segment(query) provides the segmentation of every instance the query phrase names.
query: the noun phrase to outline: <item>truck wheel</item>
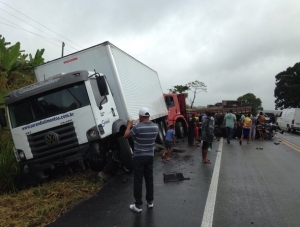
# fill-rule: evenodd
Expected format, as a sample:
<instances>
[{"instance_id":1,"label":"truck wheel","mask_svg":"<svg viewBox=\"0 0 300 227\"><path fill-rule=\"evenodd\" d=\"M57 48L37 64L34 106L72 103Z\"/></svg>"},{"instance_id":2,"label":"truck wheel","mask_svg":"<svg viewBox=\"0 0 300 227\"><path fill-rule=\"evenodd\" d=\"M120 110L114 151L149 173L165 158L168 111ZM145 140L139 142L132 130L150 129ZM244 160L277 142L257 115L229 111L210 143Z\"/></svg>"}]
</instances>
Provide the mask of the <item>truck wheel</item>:
<instances>
[{"instance_id":1,"label":"truck wheel","mask_svg":"<svg viewBox=\"0 0 300 227\"><path fill-rule=\"evenodd\" d=\"M165 125L163 121L161 121L160 124L163 136L164 138L166 135L166 129Z\"/></svg>"},{"instance_id":2,"label":"truck wheel","mask_svg":"<svg viewBox=\"0 0 300 227\"><path fill-rule=\"evenodd\" d=\"M184 138L184 129L181 122L176 122L175 131L177 137L181 139Z\"/></svg>"},{"instance_id":3,"label":"truck wheel","mask_svg":"<svg viewBox=\"0 0 300 227\"><path fill-rule=\"evenodd\" d=\"M121 158L125 168L129 171L132 171L133 169L133 153L129 143L128 140L123 137L118 137L118 143L121 156Z\"/></svg>"},{"instance_id":4,"label":"truck wheel","mask_svg":"<svg viewBox=\"0 0 300 227\"><path fill-rule=\"evenodd\" d=\"M287 132L291 133L289 132L291 132L291 129L288 124L287 128Z\"/></svg>"},{"instance_id":5,"label":"truck wheel","mask_svg":"<svg viewBox=\"0 0 300 227\"><path fill-rule=\"evenodd\" d=\"M7 126L5 116L5 112L4 108L0 108L0 124L2 127L6 127Z\"/></svg>"},{"instance_id":6,"label":"truck wheel","mask_svg":"<svg viewBox=\"0 0 300 227\"><path fill-rule=\"evenodd\" d=\"M159 131L158 129L158 134L156 138L156 142L160 144L164 144L164 138L162 130L160 123L156 123L158 127Z\"/></svg>"},{"instance_id":7,"label":"truck wheel","mask_svg":"<svg viewBox=\"0 0 300 227\"><path fill-rule=\"evenodd\" d=\"M94 171L101 171L104 167L105 165L106 153L100 148L99 143L95 142L91 144L90 147L89 151L87 155L87 159L86 161L90 169Z\"/></svg>"}]
</instances>

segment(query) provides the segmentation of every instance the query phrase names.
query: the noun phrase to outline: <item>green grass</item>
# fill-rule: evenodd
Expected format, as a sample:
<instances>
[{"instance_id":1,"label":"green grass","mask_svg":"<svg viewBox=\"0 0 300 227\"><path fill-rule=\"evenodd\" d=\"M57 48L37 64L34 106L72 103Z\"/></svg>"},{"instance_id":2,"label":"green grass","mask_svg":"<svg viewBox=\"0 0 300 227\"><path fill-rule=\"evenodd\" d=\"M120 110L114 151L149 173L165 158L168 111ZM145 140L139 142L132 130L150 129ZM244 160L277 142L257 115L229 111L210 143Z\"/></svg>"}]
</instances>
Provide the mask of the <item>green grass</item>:
<instances>
[{"instance_id":1,"label":"green grass","mask_svg":"<svg viewBox=\"0 0 300 227\"><path fill-rule=\"evenodd\" d=\"M8 193L0 196L0 213L1 217L0 222L0 226L28 227L35 226L44 226L56 220L60 215L64 213L76 204L94 195L102 186L102 184L93 173L87 171L84 173L78 173L71 176L66 176L41 185L20 191L17 193Z\"/></svg>"},{"instance_id":2,"label":"green grass","mask_svg":"<svg viewBox=\"0 0 300 227\"><path fill-rule=\"evenodd\" d=\"M0 128L0 192L16 191L16 187L14 181L15 177L19 174L19 167L13 152L13 142L9 130L2 130Z\"/></svg>"}]
</instances>

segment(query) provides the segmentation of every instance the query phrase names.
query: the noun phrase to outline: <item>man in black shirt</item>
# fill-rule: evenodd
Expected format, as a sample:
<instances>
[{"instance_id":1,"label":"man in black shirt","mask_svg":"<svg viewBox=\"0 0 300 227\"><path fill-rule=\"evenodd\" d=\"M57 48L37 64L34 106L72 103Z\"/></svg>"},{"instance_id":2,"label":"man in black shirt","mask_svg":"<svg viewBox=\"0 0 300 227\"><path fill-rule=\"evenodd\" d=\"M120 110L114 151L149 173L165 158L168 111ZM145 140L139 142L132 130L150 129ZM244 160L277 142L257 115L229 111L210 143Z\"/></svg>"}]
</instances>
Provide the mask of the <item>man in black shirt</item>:
<instances>
[{"instance_id":1,"label":"man in black shirt","mask_svg":"<svg viewBox=\"0 0 300 227\"><path fill-rule=\"evenodd\" d=\"M188 144L189 146L193 146L194 142L195 133L194 130L196 124L195 113L194 113L190 114L190 115L188 119Z\"/></svg>"}]
</instances>

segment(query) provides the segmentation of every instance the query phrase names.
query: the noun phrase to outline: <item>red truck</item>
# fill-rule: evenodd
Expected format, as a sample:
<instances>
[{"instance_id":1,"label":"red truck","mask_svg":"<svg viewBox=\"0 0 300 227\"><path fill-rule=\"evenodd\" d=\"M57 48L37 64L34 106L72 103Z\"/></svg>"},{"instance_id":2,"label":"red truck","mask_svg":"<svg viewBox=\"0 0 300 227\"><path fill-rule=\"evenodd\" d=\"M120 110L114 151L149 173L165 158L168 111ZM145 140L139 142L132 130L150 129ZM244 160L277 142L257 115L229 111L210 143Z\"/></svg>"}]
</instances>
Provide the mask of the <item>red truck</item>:
<instances>
[{"instance_id":1,"label":"red truck","mask_svg":"<svg viewBox=\"0 0 300 227\"><path fill-rule=\"evenodd\" d=\"M167 124L169 125L173 124L175 126L175 130L177 137L178 138L182 139L187 132L188 128L187 120L187 113L186 108L185 95L183 94L179 94L167 93L169 94L164 94L164 96L166 104L168 111L168 115Z\"/></svg>"}]
</instances>

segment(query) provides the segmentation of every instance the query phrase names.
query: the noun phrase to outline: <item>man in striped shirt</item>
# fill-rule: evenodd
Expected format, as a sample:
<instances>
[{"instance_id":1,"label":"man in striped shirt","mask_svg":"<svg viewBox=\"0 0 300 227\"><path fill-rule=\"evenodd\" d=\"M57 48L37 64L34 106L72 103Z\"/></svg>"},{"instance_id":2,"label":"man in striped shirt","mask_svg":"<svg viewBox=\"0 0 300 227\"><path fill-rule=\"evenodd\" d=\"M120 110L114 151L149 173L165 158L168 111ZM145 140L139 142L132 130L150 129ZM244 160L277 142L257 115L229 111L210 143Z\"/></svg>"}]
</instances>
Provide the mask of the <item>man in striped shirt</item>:
<instances>
[{"instance_id":1,"label":"man in striped shirt","mask_svg":"<svg viewBox=\"0 0 300 227\"><path fill-rule=\"evenodd\" d=\"M155 140L157 136L158 132L158 126L154 123L149 120L150 116L149 109L146 107L142 107L139 112L139 123L133 126L133 120L129 121L124 136L126 138L132 137L134 142L134 154L133 158L134 172L134 193L135 203L130 205L129 208L133 211L138 212L142 212L142 189L143 177L145 178L146 190L146 199L148 208L153 208L154 193L153 178L153 170L154 150Z\"/></svg>"}]
</instances>

